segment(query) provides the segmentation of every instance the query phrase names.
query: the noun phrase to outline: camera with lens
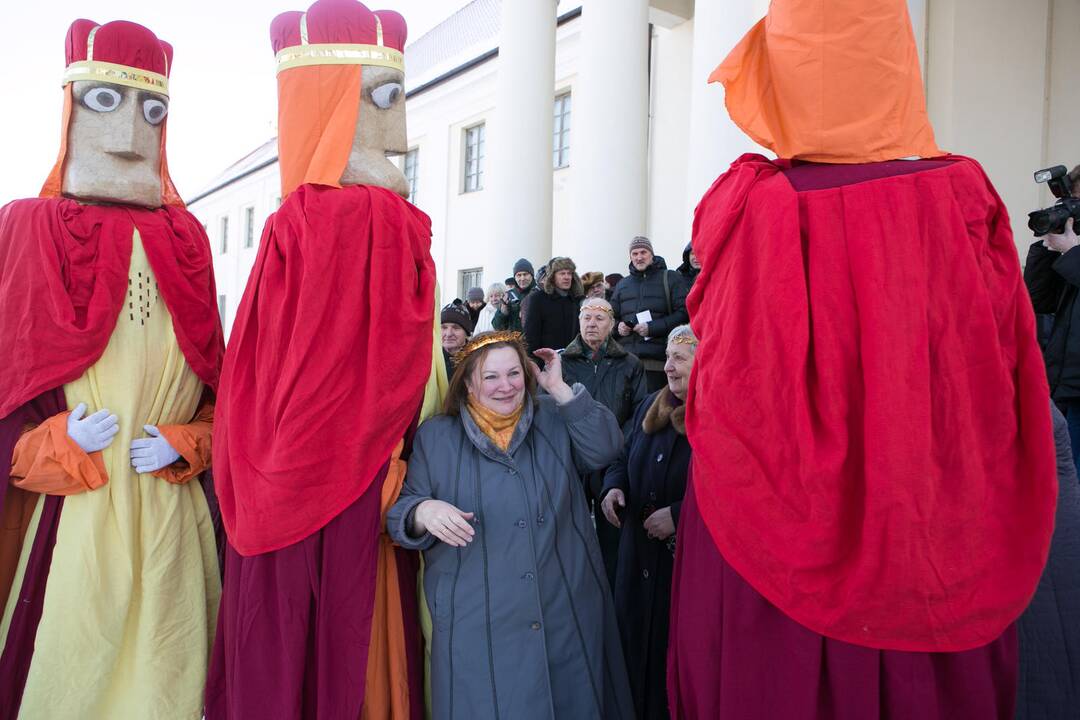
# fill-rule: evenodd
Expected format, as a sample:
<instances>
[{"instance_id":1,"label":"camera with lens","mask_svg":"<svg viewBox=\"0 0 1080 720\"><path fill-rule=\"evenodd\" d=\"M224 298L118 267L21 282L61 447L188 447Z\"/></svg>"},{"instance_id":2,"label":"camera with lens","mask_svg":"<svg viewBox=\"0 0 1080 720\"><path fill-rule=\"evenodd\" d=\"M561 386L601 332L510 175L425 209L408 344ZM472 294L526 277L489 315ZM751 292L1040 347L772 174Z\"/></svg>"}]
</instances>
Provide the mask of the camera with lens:
<instances>
[{"instance_id":1,"label":"camera with lens","mask_svg":"<svg viewBox=\"0 0 1080 720\"><path fill-rule=\"evenodd\" d=\"M1046 183L1053 194L1059 200L1053 206L1029 213L1028 226L1037 238L1049 233L1060 234L1064 232L1067 219L1072 217L1080 233L1080 199L1073 195L1072 181L1066 167L1060 165L1037 171L1034 175L1036 183Z\"/></svg>"}]
</instances>

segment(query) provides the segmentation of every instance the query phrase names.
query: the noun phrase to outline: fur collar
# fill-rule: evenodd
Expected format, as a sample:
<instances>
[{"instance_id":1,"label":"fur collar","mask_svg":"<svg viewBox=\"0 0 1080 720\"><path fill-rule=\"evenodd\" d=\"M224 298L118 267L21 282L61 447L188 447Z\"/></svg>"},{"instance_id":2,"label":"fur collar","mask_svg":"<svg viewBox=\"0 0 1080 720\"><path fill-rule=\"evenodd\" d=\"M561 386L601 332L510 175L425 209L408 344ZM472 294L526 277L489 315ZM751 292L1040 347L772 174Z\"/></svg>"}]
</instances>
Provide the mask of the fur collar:
<instances>
[{"instance_id":1,"label":"fur collar","mask_svg":"<svg viewBox=\"0 0 1080 720\"><path fill-rule=\"evenodd\" d=\"M562 352L563 357L568 358L572 358L591 357L591 351L584 342L579 333L574 339ZM612 359L625 357L628 353L611 334L608 338L603 349L604 349L604 356Z\"/></svg>"},{"instance_id":2,"label":"fur collar","mask_svg":"<svg viewBox=\"0 0 1080 720\"><path fill-rule=\"evenodd\" d=\"M648 434L656 434L667 428L669 424L680 435L686 436L685 417L685 406L671 392L669 388L665 387L655 395L652 403L646 414L642 423L642 429Z\"/></svg>"}]
</instances>

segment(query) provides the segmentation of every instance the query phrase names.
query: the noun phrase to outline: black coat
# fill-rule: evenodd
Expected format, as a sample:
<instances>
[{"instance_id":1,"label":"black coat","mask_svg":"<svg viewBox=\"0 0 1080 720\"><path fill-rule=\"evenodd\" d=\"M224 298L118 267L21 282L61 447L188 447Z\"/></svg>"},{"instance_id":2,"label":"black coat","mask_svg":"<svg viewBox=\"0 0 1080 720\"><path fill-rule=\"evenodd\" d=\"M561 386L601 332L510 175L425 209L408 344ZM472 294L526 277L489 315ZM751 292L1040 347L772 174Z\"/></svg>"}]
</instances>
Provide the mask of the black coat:
<instances>
[{"instance_id":1,"label":"black coat","mask_svg":"<svg viewBox=\"0 0 1080 720\"><path fill-rule=\"evenodd\" d=\"M1063 254L1046 249L1039 240L1030 246L1023 276L1036 313L1055 315L1054 321L1044 352L1051 393L1055 401L1080 400L1080 305L1076 302L1080 287L1080 248L1074 248Z\"/></svg>"},{"instance_id":2,"label":"black coat","mask_svg":"<svg viewBox=\"0 0 1080 720\"><path fill-rule=\"evenodd\" d=\"M638 271L631 263L629 275L619 282L610 300L617 320L623 322L632 327L637 324L637 313L649 310L653 319L648 324L648 338L643 338L634 332L625 337L618 337L623 348L644 360L663 361L665 357L666 339L672 329L689 321L686 305L687 288L681 274L668 270L663 257L655 256L652 265L644 271ZM664 289L664 278L667 274L671 313Z\"/></svg>"},{"instance_id":3,"label":"black coat","mask_svg":"<svg viewBox=\"0 0 1080 720\"><path fill-rule=\"evenodd\" d=\"M1075 717L1080 704L1080 573L1076 572L1080 564L1080 492L1066 420L1051 403L1057 458L1059 492L1054 528L1048 560L1030 605L1017 622L1020 659L1016 720L1053 720L1058 718Z\"/></svg>"},{"instance_id":4,"label":"black coat","mask_svg":"<svg viewBox=\"0 0 1080 720\"><path fill-rule=\"evenodd\" d=\"M637 357L625 351L613 337L609 337L598 359L592 359L592 353L579 334L562 353L562 375L567 384L581 383L593 398L613 412L626 437L630 435L632 417L648 395L643 365ZM618 529L608 523L599 508L598 499L602 490L606 468L583 475L587 496L594 509L594 519L599 543L610 586L614 588L620 534Z\"/></svg>"},{"instance_id":5,"label":"black coat","mask_svg":"<svg viewBox=\"0 0 1080 720\"><path fill-rule=\"evenodd\" d=\"M578 332L581 297L571 292L565 295L554 292L539 291L533 294L526 302L524 329L526 343L530 353L542 348L560 350L568 346Z\"/></svg>"},{"instance_id":6,"label":"black coat","mask_svg":"<svg viewBox=\"0 0 1080 720\"><path fill-rule=\"evenodd\" d=\"M691 452L687 438L670 423L650 434L643 428L647 415L655 425L651 408L663 400L678 402L666 388L650 396L635 412L630 438L620 458L608 469L602 494L616 488L622 489L628 502L623 517L615 589L615 605L637 717L641 719L668 717L666 689L666 656L668 644L671 587L674 562L674 538L663 542L649 538L643 527L644 519L655 510L670 506L676 528L687 481Z\"/></svg>"}]
</instances>

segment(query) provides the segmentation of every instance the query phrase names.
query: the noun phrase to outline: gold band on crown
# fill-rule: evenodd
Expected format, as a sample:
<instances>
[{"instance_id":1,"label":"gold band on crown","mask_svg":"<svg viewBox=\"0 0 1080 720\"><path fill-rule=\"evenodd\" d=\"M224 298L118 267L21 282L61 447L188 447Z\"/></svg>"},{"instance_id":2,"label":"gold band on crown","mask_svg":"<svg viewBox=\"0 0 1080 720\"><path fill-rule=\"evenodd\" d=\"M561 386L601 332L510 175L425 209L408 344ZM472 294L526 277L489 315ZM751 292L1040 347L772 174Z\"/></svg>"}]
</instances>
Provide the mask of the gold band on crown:
<instances>
[{"instance_id":1,"label":"gold band on crown","mask_svg":"<svg viewBox=\"0 0 1080 720\"><path fill-rule=\"evenodd\" d=\"M277 73L293 68L316 65L369 65L387 67L405 72L403 52L383 46L383 31L381 22L376 14L376 44L324 43L308 44L307 14L303 13L300 20L301 45L284 48L276 54Z\"/></svg>"},{"instance_id":2,"label":"gold band on crown","mask_svg":"<svg viewBox=\"0 0 1080 720\"><path fill-rule=\"evenodd\" d=\"M63 76L63 86L76 81L97 81L141 89L168 96L168 79L163 75L130 66L100 61L89 60L73 62L66 69Z\"/></svg>"},{"instance_id":3,"label":"gold band on crown","mask_svg":"<svg viewBox=\"0 0 1080 720\"><path fill-rule=\"evenodd\" d=\"M480 334L466 343L464 347L452 356L452 363L456 367L465 361L470 355L484 347L499 343L507 343L519 345L524 349L524 337L521 332L511 331L495 331Z\"/></svg>"},{"instance_id":4,"label":"gold band on crown","mask_svg":"<svg viewBox=\"0 0 1080 720\"><path fill-rule=\"evenodd\" d=\"M670 340L670 344L683 345L697 345L699 342L695 335L687 334L680 334Z\"/></svg>"}]
</instances>

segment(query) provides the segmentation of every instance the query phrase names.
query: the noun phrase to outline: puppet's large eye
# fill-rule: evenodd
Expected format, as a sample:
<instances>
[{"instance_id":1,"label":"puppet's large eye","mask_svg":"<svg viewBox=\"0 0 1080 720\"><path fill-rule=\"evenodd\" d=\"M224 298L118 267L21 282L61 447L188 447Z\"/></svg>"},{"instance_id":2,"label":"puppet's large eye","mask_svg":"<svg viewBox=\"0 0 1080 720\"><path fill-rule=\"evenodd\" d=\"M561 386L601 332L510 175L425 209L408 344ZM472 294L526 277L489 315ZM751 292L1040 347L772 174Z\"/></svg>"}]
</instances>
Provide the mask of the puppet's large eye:
<instances>
[{"instance_id":1,"label":"puppet's large eye","mask_svg":"<svg viewBox=\"0 0 1080 720\"><path fill-rule=\"evenodd\" d=\"M83 96L82 101L86 107L97 112L111 112L117 109L121 103L122 95L117 90L107 87L97 87L90 90Z\"/></svg>"},{"instance_id":2,"label":"puppet's large eye","mask_svg":"<svg viewBox=\"0 0 1080 720\"><path fill-rule=\"evenodd\" d=\"M374 89L371 93L373 101L379 108L388 109L400 96L402 92L402 85L398 83L386 83Z\"/></svg>"},{"instance_id":3,"label":"puppet's large eye","mask_svg":"<svg viewBox=\"0 0 1080 720\"><path fill-rule=\"evenodd\" d=\"M152 125L157 125L161 123L167 115L168 109L167 105L162 101L154 98L150 98L143 101L143 112L145 120Z\"/></svg>"}]
</instances>

